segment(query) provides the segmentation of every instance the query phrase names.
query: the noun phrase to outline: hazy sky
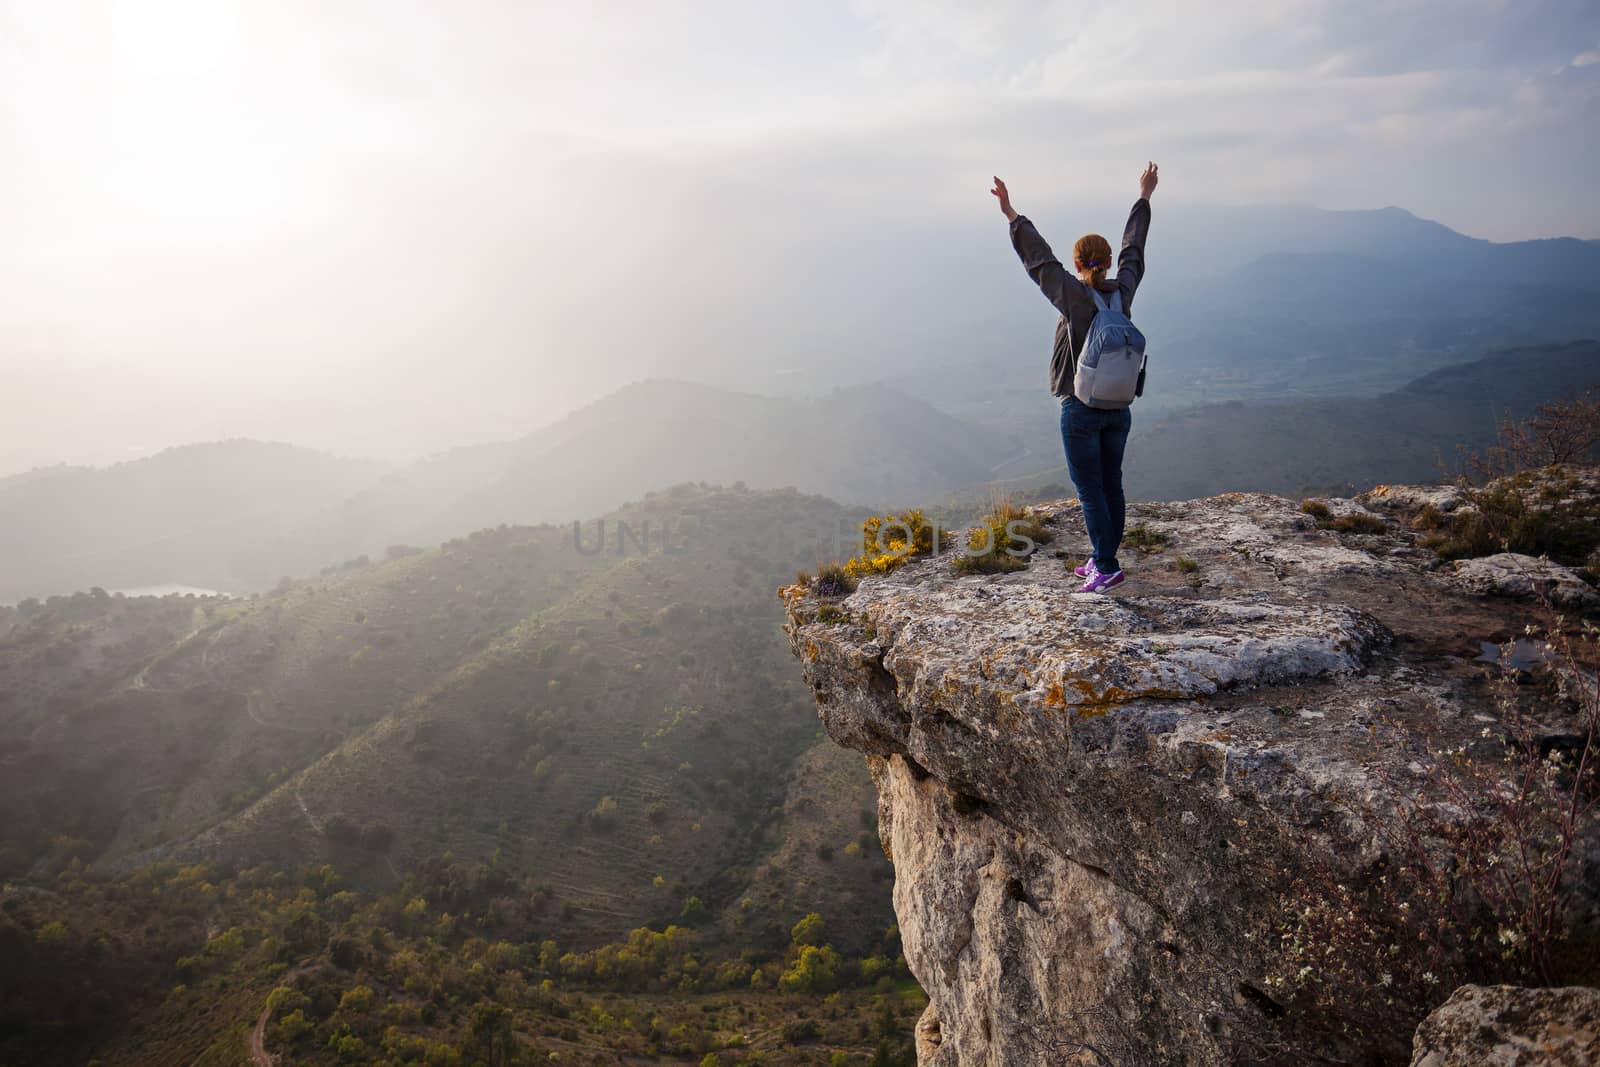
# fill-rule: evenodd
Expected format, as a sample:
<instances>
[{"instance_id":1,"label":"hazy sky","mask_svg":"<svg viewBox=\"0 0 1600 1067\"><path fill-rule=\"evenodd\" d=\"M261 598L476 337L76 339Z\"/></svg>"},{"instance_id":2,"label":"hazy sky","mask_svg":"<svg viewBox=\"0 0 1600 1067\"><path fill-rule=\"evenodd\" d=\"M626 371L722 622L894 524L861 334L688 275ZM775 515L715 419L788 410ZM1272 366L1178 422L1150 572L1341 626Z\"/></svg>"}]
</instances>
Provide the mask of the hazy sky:
<instances>
[{"instance_id":1,"label":"hazy sky","mask_svg":"<svg viewBox=\"0 0 1600 1067\"><path fill-rule=\"evenodd\" d=\"M1073 2L553 3L158 0L100 3L38 0L0 5L0 472L58 460L106 462L193 440L248 434L386 457L517 432L647 373L714 377L845 345L896 282L896 258L937 259L941 235L998 225L986 179L1001 172L1025 211L1082 197L1123 200L1147 157L1162 162L1162 200L1177 203L1292 201L1346 209L1397 204L1479 237L1600 236L1600 204L1591 190L1600 157L1600 6L1590 1L1083 3Z\"/></svg>"}]
</instances>

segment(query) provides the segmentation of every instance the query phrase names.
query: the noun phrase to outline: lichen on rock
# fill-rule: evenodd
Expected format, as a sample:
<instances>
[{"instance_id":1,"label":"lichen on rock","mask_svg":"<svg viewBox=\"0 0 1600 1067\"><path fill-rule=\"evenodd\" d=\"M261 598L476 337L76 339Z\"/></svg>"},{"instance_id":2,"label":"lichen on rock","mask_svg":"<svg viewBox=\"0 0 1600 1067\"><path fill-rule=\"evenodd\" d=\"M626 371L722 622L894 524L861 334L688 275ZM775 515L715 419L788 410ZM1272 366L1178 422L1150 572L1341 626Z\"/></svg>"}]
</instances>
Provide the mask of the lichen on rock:
<instances>
[{"instance_id":1,"label":"lichen on rock","mask_svg":"<svg viewBox=\"0 0 1600 1067\"><path fill-rule=\"evenodd\" d=\"M1505 986L1486 987L1466 984L1455 991L1446 1003L1429 1015L1415 1033L1412 1067L1589 1067L1600 1062L1600 990L1584 987L1533 989Z\"/></svg>"},{"instance_id":2,"label":"lichen on rock","mask_svg":"<svg viewBox=\"0 0 1600 1067\"><path fill-rule=\"evenodd\" d=\"M785 590L788 634L831 738L865 754L879 791L880 837L897 870L894 899L908 962L931 998L916 1040L923 1065L1208 1064L1405 1060L1411 1033L1349 1035L1291 1011L1270 985L1286 879L1315 865L1357 872L1374 861L1375 844L1355 810L1416 769L1375 739L1377 722L1426 722L1446 740L1477 735L1496 713L1473 656L1511 625L1506 602L1473 596L1398 523L1355 523L1356 534L1321 528L1293 502L1264 494L1232 494L1190 503L1133 505L1128 519L1162 535L1123 555L1130 582L1112 597L1076 593L1070 550L1087 548L1070 503L1037 507L1068 559L1039 554L1025 571L958 577L946 556L913 561L886 578L865 578L849 597L820 600L800 586ZM1371 514L1360 502L1331 501L1332 515ZM1426 492L1392 489L1388 500L1432 500ZM849 624L818 622L822 607Z\"/></svg>"},{"instance_id":3,"label":"lichen on rock","mask_svg":"<svg viewBox=\"0 0 1600 1067\"><path fill-rule=\"evenodd\" d=\"M1455 562L1455 576L1465 590L1477 596L1497 596L1527 599L1545 598L1558 607L1590 612L1600 608L1600 595L1573 571L1549 560L1513 553L1500 553L1490 556L1463 560Z\"/></svg>"}]
</instances>

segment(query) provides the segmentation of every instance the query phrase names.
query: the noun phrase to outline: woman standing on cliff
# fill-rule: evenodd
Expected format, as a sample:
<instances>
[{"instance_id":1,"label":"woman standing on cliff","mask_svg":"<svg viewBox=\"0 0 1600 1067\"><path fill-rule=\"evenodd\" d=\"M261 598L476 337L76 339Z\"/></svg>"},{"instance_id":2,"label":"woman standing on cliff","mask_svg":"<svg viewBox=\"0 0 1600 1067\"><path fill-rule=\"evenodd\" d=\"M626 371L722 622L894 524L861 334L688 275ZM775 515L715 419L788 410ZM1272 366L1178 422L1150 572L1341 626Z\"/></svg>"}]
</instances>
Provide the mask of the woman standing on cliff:
<instances>
[{"instance_id":1,"label":"woman standing on cliff","mask_svg":"<svg viewBox=\"0 0 1600 1067\"><path fill-rule=\"evenodd\" d=\"M1121 313L1128 316L1145 268L1144 247L1151 215L1149 199L1158 183L1158 167L1151 161L1139 179L1140 198L1134 203L1126 225L1114 280L1108 277L1112 250L1104 237L1090 233L1078 239L1073 248L1074 274L1068 273L1030 221L1013 210L1005 183L996 176L992 192L1009 222L1012 243L1029 275L1061 315L1056 329L1050 377L1051 392L1061 399L1061 430L1071 479L1076 487L1094 554L1075 572L1086 581L1079 591L1104 593L1125 581L1117 556L1126 518L1121 466L1132 421L1128 407L1109 410L1090 406L1072 394L1077 363L1094 320L1104 302L1119 298Z\"/></svg>"}]
</instances>

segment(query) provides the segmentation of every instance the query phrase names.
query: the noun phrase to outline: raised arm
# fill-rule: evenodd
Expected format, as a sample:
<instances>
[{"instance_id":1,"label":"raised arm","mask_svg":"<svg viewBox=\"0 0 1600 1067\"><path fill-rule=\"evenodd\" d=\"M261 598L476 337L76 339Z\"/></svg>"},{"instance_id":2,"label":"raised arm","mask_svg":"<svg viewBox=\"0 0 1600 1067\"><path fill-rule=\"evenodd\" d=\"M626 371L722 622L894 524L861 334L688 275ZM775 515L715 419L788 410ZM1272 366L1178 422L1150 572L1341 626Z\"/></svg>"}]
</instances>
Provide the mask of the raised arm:
<instances>
[{"instance_id":1,"label":"raised arm","mask_svg":"<svg viewBox=\"0 0 1600 1067\"><path fill-rule=\"evenodd\" d=\"M1005 183L995 176L991 193L999 199L1001 210L1010 223L1010 232L1013 245L1027 272L1044 295L1063 315L1068 314L1067 294L1075 290L1080 293L1086 291L1083 283L1065 268L1030 221L1013 210Z\"/></svg>"},{"instance_id":2,"label":"raised arm","mask_svg":"<svg viewBox=\"0 0 1600 1067\"><path fill-rule=\"evenodd\" d=\"M1140 197L1133 206L1126 224L1117 266L1117 281L1126 296L1127 306L1131 306L1131 300L1143 277L1145 270L1144 248L1151 217L1150 198L1158 182L1158 167L1151 161L1139 180Z\"/></svg>"}]
</instances>

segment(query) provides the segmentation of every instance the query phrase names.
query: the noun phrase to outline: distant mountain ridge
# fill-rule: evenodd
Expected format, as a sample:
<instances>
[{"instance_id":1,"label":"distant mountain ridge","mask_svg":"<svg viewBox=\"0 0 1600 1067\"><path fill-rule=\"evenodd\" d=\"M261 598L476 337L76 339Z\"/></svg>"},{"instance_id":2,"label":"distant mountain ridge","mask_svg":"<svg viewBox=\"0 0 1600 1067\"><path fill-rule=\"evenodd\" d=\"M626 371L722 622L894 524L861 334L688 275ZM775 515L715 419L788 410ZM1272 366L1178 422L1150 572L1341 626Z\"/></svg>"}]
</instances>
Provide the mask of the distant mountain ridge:
<instances>
[{"instance_id":1,"label":"distant mountain ridge","mask_svg":"<svg viewBox=\"0 0 1600 1067\"><path fill-rule=\"evenodd\" d=\"M382 557L392 546L429 546L469 532L510 523L567 522L682 481L788 487L878 509L934 504L959 490L969 496L995 481L1014 487L1065 481L1054 407L1038 383L1023 391L971 392L973 418L961 418L879 383L799 399L763 396L678 381L639 381L515 441L465 447L394 469L298 449L244 442L191 446L104 470L54 468L0 484L0 602L86 589L182 585L233 592L257 590L361 556ZM1503 350L1477 362L1449 365L1378 397L1303 398L1287 387L1269 402L1187 405L1165 417L1142 400L1136 411L1129 483L1136 497L1170 500L1247 487L1290 493L1308 486L1353 486L1436 477L1435 457L1486 443L1501 413L1524 416L1540 403L1600 380L1594 341ZM1364 365L1406 362L1406 354L1385 348L1383 319L1343 329L1344 351L1327 355L1354 383ZM1242 347L1233 369L1244 374L1253 360L1290 380L1317 360ZM1154 352L1153 380L1171 379L1175 372ZM1559 302L1564 294L1543 291L1538 298Z\"/></svg>"},{"instance_id":2,"label":"distant mountain ridge","mask_svg":"<svg viewBox=\"0 0 1600 1067\"><path fill-rule=\"evenodd\" d=\"M1572 396L1600 383L1600 341L1582 342L1500 351L1472 363L1440 369L1382 397L1333 399L1274 404L1201 405L1136 432L1128 451L1129 492L1143 499L1167 500L1195 498L1230 489L1290 493L1311 489L1364 489L1380 482L1431 482L1460 464L1459 448L1475 449L1491 442L1500 418L1524 419L1545 401Z\"/></svg>"},{"instance_id":3,"label":"distant mountain ridge","mask_svg":"<svg viewBox=\"0 0 1600 1067\"><path fill-rule=\"evenodd\" d=\"M1483 274L1532 283L1591 289L1600 287L1600 241L1568 237L1539 238L1502 242L1473 237L1399 207L1359 210L1334 210L1284 204L1271 207L1210 207L1181 214L1168 225L1178 231L1163 242L1187 273L1221 276L1245 261L1277 253L1355 255L1388 261L1395 270L1423 268L1448 276Z\"/></svg>"},{"instance_id":4,"label":"distant mountain ridge","mask_svg":"<svg viewBox=\"0 0 1600 1067\"><path fill-rule=\"evenodd\" d=\"M1203 398L1290 399L1347 392L1382 393L1444 365L1479 358L1485 351L1600 336L1600 242L1566 238L1500 243L1469 237L1400 209L1330 212L1307 209L1218 213L1189 220L1192 229L1174 236L1180 268L1191 241L1196 270L1174 285L1155 250L1139 317L1167 374L1153 378L1152 394L1160 403L1189 391Z\"/></svg>"},{"instance_id":5,"label":"distant mountain ridge","mask_svg":"<svg viewBox=\"0 0 1600 1067\"><path fill-rule=\"evenodd\" d=\"M1499 243L1472 237L1403 210L1335 211L1299 206L1225 207L1161 202L1158 195L1147 250L1147 270L1133 314L1148 337L1153 366L1141 411L1149 418L1201 403L1235 400L1264 401L1383 394L1437 368L1478 359L1487 351L1600 336L1600 241L1564 237ZM1048 366L1053 313L1023 275L1002 236L988 232L965 238L973 247L957 250L985 263L985 273L970 280L971 298L949 300L945 330L926 345L920 362L932 370L915 376L911 388L932 403L968 421L990 426L1015 417L1040 390ZM1030 215L1060 254L1083 228L1118 234L1127 206L1058 207L1046 204Z\"/></svg>"},{"instance_id":6,"label":"distant mountain ridge","mask_svg":"<svg viewBox=\"0 0 1600 1067\"><path fill-rule=\"evenodd\" d=\"M911 502L954 485L983 479L996 463L1016 450L1016 443L1003 434L976 432L935 408L881 384L858 386L800 400L729 391L692 383L658 379L633 384L499 450L502 464L494 478L474 486L461 477L457 502L427 525L424 539L497 522L561 519L615 505L655 488L687 480L775 487L790 485L845 501ZM483 453L474 449L463 466L482 472Z\"/></svg>"},{"instance_id":7,"label":"distant mountain ridge","mask_svg":"<svg viewBox=\"0 0 1600 1067\"><path fill-rule=\"evenodd\" d=\"M10 518L0 531L0 602L90 588L183 584L231 592L252 590L359 555L378 555L399 542L426 546L478 529L509 523L572 521L682 481L741 483L763 488L792 487L842 500L909 505L958 485L986 480L999 462L1019 450L1014 434L971 427L923 402L881 384L857 386L798 401L669 380L637 382L515 441L464 447L397 468L345 460L289 446L242 442L189 446L111 468L50 470L16 484L0 482L0 513Z\"/></svg>"}]
</instances>

